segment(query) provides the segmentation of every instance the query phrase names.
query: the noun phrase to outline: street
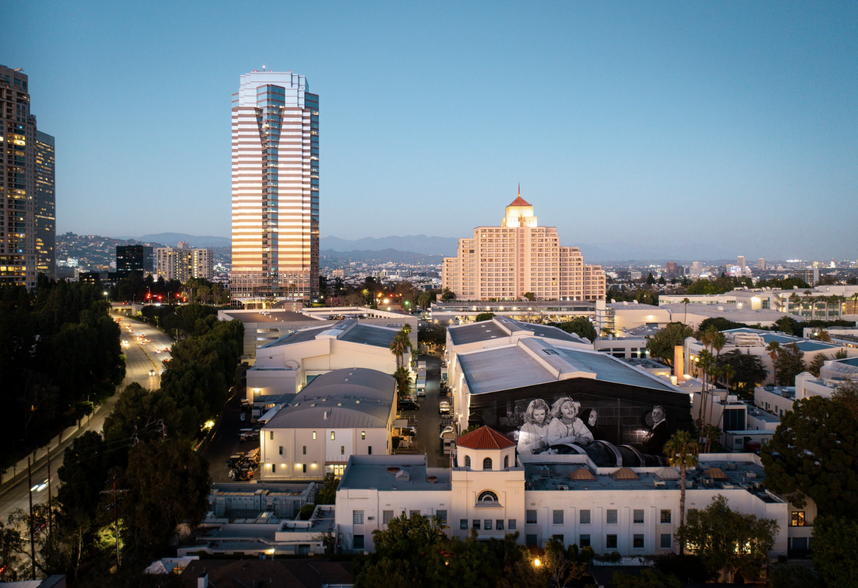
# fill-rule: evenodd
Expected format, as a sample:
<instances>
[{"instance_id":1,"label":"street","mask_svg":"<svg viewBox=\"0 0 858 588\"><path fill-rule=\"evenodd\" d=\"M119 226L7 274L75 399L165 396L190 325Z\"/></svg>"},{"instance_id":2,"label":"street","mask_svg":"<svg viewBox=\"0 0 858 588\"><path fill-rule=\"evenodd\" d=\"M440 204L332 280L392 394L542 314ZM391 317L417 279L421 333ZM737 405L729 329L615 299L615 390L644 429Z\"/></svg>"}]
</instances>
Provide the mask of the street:
<instances>
[{"instance_id":1,"label":"street","mask_svg":"<svg viewBox=\"0 0 858 588\"><path fill-rule=\"evenodd\" d=\"M447 467L449 463L449 456L444 456L439 435L441 430L440 426L439 403L441 399L440 394L440 358L433 355L420 355L417 361L426 361L426 398L418 398L420 410L409 414L417 416L417 425L416 448L418 454L426 453L428 467Z\"/></svg>"},{"instance_id":2,"label":"street","mask_svg":"<svg viewBox=\"0 0 858 588\"><path fill-rule=\"evenodd\" d=\"M126 376L118 390L123 389L134 381L149 389L157 389L160 385L160 370L163 360L170 357L169 353L156 353L156 350L172 347L172 339L152 326L136 320L123 317L120 326L122 330L121 338L123 352L126 356ZM118 391L95 414L88 423L51 453L51 491L55 496L59 483L57 472L63 461L64 450L80 435L87 431L101 432L106 418L111 412L118 397ZM23 476L18 475L11 481L0 488L0 520L5 521L11 512L19 508L27 510L29 506L29 491L28 478L25 470ZM33 505L47 501L48 489L45 483L48 478L46 459L40 459L37 465L32 468L32 485L38 488L33 491ZM138 343L136 337L141 335L149 339L150 343ZM130 334L127 328L128 324L134 332ZM154 370L154 375L150 375L150 370Z\"/></svg>"}]
</instances>

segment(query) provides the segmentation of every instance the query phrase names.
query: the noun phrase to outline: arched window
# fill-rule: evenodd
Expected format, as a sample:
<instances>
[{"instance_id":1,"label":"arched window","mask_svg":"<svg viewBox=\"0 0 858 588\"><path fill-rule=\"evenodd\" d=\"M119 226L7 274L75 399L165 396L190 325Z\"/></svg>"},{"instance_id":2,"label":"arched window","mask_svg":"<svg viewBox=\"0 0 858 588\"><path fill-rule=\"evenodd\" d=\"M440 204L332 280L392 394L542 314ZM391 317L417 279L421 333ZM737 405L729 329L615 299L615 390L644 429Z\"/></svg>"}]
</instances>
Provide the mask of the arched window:
<instances>
[{"instance_id":1,"label":"arched window","mask_svg":"<svg viewBox=\"0 0 858 588\"><path fill-rule=\"evenodd\" d=\"M492 468L492 459L488 457L483 460L483 470L491 470Z\"/></svg>"},{"instance_id":2,"label":"arched window","mask_svg":"<svg viewBox=\"0 0 858 588\"><path fill-rule=\"evenodd\" d=\"M498 503L499 501L497 496L494 492L490 491L484 491L479 495L478 500L479 503Z\"/></svg>"},{"instance_id":3,"label":"arched window","mask_svg":"<svg viewBox=\"0 0 858 588\"><path fill-rule=\"evenodd\" d=\"M471 466L471 460L469 455L466 455L465 458L465 466L466 468L470 468Z\"/></svg>"},{"instance_id":4,"label":"arched window","mask_svg":"<svg viewBox=\"0 0 858 588\"><path fill-rule=\"evenodd\" d=\"M509 457L508 455L504 457L504 469L510 468L509 467Z\"/></svg>"}]
</instances>

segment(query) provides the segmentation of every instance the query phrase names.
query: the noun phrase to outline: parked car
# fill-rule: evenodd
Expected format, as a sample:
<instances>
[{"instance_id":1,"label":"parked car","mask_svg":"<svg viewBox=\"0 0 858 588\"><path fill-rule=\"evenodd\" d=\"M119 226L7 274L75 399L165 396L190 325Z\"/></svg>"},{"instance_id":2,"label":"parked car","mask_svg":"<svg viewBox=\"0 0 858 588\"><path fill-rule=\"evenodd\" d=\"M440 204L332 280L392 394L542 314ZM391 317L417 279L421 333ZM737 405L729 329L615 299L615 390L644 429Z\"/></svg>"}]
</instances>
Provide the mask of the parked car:
<instances>
[{"instance_id":1,"label":"parked car","mask_svg":"<svg viewBox=\"0 0 858 588\"><path fill-rule=\"evenodd\" d=\"M439 414L445 415L449 415L451 412L451 406L449 402L445 400L441 400L439 404Z\"/></svg>"},{"instance_id":2,"label":"parked car","mask_svg":"<svg viewBox=\"0 0 858 588\"><path fill-rule=\"evenodd\" d=\"M398 410L402 411L405 410L419 410L419 405L412 400L400 400L398 403Z\"/></svg>"}]
</instances>

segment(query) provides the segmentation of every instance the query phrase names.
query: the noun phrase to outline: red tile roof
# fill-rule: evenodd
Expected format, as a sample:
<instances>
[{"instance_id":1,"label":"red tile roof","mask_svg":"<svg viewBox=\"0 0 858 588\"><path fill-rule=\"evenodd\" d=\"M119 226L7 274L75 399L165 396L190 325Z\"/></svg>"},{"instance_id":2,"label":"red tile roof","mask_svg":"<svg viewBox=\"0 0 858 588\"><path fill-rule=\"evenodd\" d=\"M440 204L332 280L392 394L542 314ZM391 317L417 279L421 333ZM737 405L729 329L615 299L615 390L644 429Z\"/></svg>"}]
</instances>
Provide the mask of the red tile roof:
<instances>
[{"instance_id":1,"label":"red tile roof","mask_svg":"<svg viewBox=\"0 0 858 588\"><path fill-rule=\"evenodd\" d=\"M524 206L526 207L533 206L527 202L519 195L512 203L507 206Z\"/></svg>"},{"instance_id":2,"label":"red tile roof","mask_svg":"<svg viewBox=\"0 0 858 588\"><path fill-rule=\"evenodd\" d=\"M456 442L457 446L480 450L502 449L517 445L516 443L502 434L486 426L480 428L458 438Z\"/></svg>"}]
</instances>

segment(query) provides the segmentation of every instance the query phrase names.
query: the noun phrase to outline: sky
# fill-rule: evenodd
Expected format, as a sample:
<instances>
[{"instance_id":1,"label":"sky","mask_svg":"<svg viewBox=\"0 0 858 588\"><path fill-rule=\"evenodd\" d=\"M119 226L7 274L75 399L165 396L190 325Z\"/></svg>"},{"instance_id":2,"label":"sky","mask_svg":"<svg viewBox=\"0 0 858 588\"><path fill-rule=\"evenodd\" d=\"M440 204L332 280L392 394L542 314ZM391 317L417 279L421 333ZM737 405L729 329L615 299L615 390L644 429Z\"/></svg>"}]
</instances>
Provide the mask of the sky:
<instances>
[{"instance_id":1,"label":"sky","mask_svg":"<svg viewBox=\"0 0 858 588\"><path fill-rule=\"evenodd\" d=\"M394 235L471 236L475 226L497 225L517 191L534 206L541 225L556 226L563 245L589 245L634 253L663 248L685 258L745 255L749 259L856 259L858 248L858 2L288 2L125 2L6 0L0 4L0 21L10 23L0 37L0 63L29 74L31 105L41 130L57 137L57 231L122 237L168 232L230 236L231 101L242 74L264 67L306 75L311 91L320 95L320 235L351 239Z\"/></svg>"}]
</instances>

